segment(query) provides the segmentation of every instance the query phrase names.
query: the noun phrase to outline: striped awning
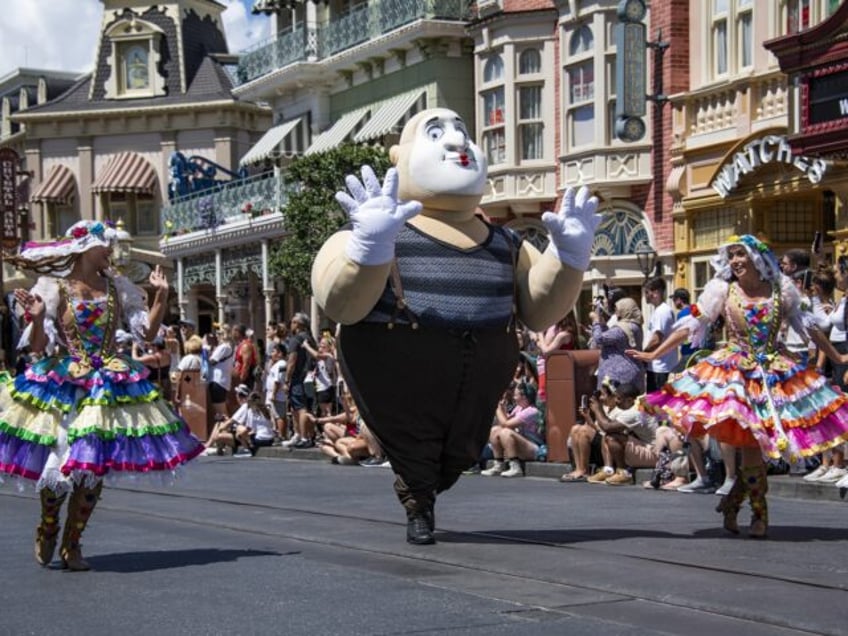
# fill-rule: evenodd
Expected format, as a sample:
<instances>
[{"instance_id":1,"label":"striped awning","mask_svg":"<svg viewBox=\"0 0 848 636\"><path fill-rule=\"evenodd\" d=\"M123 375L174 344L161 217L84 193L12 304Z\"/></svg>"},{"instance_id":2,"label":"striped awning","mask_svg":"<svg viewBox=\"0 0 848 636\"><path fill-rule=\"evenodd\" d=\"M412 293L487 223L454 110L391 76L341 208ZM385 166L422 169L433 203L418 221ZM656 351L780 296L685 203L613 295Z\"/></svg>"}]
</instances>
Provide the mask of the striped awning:
<instances>
[{"instance_id":1,"label":"striped awning","mask_svg":"<svg viewBox=\"0 0 848 636\"><path fill-rule=\"evenodd\" d=\"M61 164L57 164L52 167L45 177L39 184L31 194L30 199L32 202L55 203L67 203L76 190L76 181L75 176L71 169L66 166Z\"/></svg>"},{"instance_id":2,"label":"striped awning","mask_svg":"<svg viewBox=\"0 0 848 636\"><path fill-rule=\"evenodd\" d=\"M132 152L122 152L115 156L99 173L92 186L93 193L117 192L142 193L152 194L157 182L157 175L153 166L139 154Z\"/></svg>"},{"instance_id":3,"label":"striped awning","mask_svg":"<svg viewBox=\"0 0 848 636\"><path fill-rule=\"evenodd\" d=\"M305 152L305 154L311 154L328 150L337 146L342 143L367 115L370 111L370 107L366 107L347 113L339 118L333 126L316 137L311 145Z\"/></svg>"},{"instance_id":4,"label":"striped awning","mask_svg":"<svg viewBox=\"0 0 848 636\"><path fill-rule=\"evenodd\" d=\"M263 161L268 158L276 158L283 154L282 150L280 146L285 139L301 122L301 118L297 118L269 129L249 151L244 155L240 161L240 166L250 165Z\"/></svg>"},{"instance_id":5,"label":"striped awning","mask_svg":"<svg viewBox=\"0 0 848 636\"><path fill-rule=\"evenodd\" d=\"M380 139L395 130L412 110L414 106L419 105L418 111L424 108L423 100L424 90L419 89L396 96L382 103L375 113L354 137L354 142L362 142Z\"/></svg>"}]
</instances>

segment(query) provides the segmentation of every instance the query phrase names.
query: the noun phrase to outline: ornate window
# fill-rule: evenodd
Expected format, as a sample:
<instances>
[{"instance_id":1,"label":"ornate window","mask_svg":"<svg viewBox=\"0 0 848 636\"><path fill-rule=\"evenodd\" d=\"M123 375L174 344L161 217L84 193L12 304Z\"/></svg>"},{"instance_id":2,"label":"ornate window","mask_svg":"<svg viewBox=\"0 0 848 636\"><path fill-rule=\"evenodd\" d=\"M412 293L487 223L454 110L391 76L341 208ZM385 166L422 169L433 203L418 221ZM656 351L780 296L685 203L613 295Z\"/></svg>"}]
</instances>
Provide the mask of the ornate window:
<instances>
[{"instance_id":1,"label":"ornate window","mask_svg":"<svg viewBox=\"0 0 848 636\"><path fill-rule=\"evenodd\" d=\"M571 56L576 56L585 53L590 53L593 49L593 34L590 27L588 25L584 25L575 32L570 39L569 52Z\"/></svg>"},{"instance_id":2,"label":"ornate window","mask_svg":"<svg viewBox=\"0 0 848 636\"><path fill-rule=\"evenodd\" d=\"M649 235L642 216L636 212L620 208L615 208L604 211L604 219L598 229L595 236L592 249L593 256L609 256L634 254L639 245L650 245Z\"/></svg>"},{"instance_id":3,"label":"ornate window","mask_svg":"<svg viewBox=\"0 0 848 636\"><path fill-rule=\"evenodd\" d=\"M566 69L567 95L567 132L566 139L569 147L584 146L595 142L595 120L594 49L594 40L591 28L587 25L583 25L574 32L569 40L569 54L572 59Z\"/></svg>"},{"instance_id":4,"label":"ornate window","mask_svg":"<svg viewBox=\"0 0 848 636\"><path fill-rule=\"evenodd\" d=\"M108 60L111 73L105 83L105 93L107 98L116 99L127 99L166 95L165 80L158 69L161 58L160 48L164 35L163 31L151 23L133 18L120 20L105 31L104 35L111 47L111 54Z\"/></svg>"}]
</instances>

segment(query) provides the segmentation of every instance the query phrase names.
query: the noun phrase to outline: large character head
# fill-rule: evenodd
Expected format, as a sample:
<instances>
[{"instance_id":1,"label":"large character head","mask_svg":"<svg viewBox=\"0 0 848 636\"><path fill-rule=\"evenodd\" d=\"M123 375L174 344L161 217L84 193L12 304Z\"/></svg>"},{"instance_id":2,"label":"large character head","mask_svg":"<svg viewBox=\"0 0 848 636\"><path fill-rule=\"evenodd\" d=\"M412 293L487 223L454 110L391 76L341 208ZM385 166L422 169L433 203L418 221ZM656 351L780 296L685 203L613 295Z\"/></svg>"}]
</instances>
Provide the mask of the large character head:
<instances>
[{"instance_id":1,"label":"large character head","mask_svg":"<svg viewBox=\"0 0 848 636\"><path fill-rule=\"evenodd\" d=\"M399 143L391 148L390 155L399 172L399 199L404 200L417 200L423 203L425 210L473 213L485 190L487 174L487 162L481 150L473 143L465 123L454 111L442 108L424 110L412 117L403 129Z\"/></svg>"}]
</instances>

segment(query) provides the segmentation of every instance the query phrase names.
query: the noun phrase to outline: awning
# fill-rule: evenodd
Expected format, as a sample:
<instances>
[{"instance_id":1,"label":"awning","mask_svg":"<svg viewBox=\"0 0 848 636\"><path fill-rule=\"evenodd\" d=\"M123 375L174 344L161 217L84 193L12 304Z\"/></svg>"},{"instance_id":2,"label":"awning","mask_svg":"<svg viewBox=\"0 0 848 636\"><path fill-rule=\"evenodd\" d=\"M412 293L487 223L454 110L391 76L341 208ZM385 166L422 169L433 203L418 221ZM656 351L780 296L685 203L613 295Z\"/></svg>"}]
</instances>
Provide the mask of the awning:
<instances>
[{"instance_id":1,"label":"awning","mask_svg":"<svg viewBox=\"0 0 848 636\"><path fill-rule=\"evenodd\" d=\"M57 164L52 167L46 176L31 194L30 199L32 202L55 203L68 203L69 198L74 194L76 186L76 182L74 174L71 169L66 166L61 164Z\"/></svg>"},{"instance_id":2,"label":"awning","mask_svg":"<svg viewBox=\"0 0 848 636\"><path fill-rule=\"evenodd\" d=\"M424 96L424 90L419 89L396 96L382 103L377 111L354 137L354 142L364 142L379 139L393 131L416 104ZM420 108L423 109L423 103Z\"/></svg>"},{"instance_id":3,"label":"awning","mask_svg":"<svg viewBox=\"0 0 848 636\"><path fill-rule=\"evenodd\" d=\"M122 152L117 155L100 171L92 186L93 193L117 192L144 193L152 194L157 182L157 173L151 164L139 154L132 152Z\"/></svg>"},{"instance_id":4,"label":"awning","mask_svg":"<svg viewBox=\"0 0 848 636\"><path fill-rule=\"evenodd\" d=\"M305 154L311 154L328 150L337 146L349 135L369 112L371 107L368 107L347 113L337 120L333 126L316 137L311 145L305 152Z\"/></svg>"},{"instance_id":5,"label":"awning","mask_svg":"<svg viewBox=\"0 0 848 636\"><path fill-rule=\"evenodd\" d=\"M282 154L280 146L284 140L301 122L301 118L296 118L292 120L271 128L267 131L251 149L244 155L240 161L240 166L250 165L263 161L268 158L276 158Z\"/></svg>"}]
</instances>

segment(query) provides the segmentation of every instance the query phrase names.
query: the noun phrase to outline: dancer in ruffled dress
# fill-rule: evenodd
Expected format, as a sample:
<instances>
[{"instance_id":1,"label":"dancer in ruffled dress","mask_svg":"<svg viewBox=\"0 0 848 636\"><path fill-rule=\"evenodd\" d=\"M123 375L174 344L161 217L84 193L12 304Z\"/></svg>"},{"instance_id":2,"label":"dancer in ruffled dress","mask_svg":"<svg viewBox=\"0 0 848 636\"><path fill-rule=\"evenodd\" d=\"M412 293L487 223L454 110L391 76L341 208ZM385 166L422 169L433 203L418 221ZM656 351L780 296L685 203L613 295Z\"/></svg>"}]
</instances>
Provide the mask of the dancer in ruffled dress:
<instances>
[{"instance_id":1,"label":"dancer in ruffled dress","mask_svg":"<svg viewBox=\"0 0 848 636\"><path fill-rule=\"evenodd\" d=\"M830 384L824 377L792 355L778 339L782 323L786 323L811 340L834 361L844 362L847 356L837 353L811 313L802 310L798 289L780 270L776 259L768 247L752 235L732 236L711 262L716 273L692 308L692 315L677 321L674 333L655 350L648 352L628 351L635 358L648 361L690 339L699 347L708 328L721 314L727 322L727 344L681 374L673 376L663 388L645 397L644 407L669 419L677 428L697 438L706 434L741 449L742 475L716 509L724 515L724 528L738 534L737 513L747 494L753 513L749 536L757 538L766 536L768 524L766 494L768 485L763 457L791 459L813 455L848 441L848 397Z\"/></svg>"},{"instance_id":2,"label":"dancer in ruffled dress","mask_svg":"<svg viewBox=\"0 0 848 636\"><path fill-rule=\"evenodd\" d=\"M158 265L148 279L155 292L149 311L145 293L128 279L113 272L109 264L117 232L98 221L80 221L69 229L64 239L53 243L25 245L19 255L7 259L16 265L42 274L32 291L16 290L16 298L26 311L27 326L19 346L29 348L32 363L5 386L0 399L0 478L11 476L34 481L41 498L41 521L36 530L35 557L42 566L51 563L59 536L59 513L65 499L70 499L59 552L63 569L89 570L80 550L80 537L99 498L104 476L151 474L172 475L179 466L201 453L204 446L190 433L185 423L173 412L147 377L147 369L128 355L116 352L115 333L119 327L127 328L137 341L150 341L155 336L166 310L169 284Z\"/></svg>"}]
</instances>

